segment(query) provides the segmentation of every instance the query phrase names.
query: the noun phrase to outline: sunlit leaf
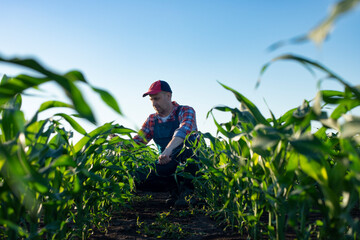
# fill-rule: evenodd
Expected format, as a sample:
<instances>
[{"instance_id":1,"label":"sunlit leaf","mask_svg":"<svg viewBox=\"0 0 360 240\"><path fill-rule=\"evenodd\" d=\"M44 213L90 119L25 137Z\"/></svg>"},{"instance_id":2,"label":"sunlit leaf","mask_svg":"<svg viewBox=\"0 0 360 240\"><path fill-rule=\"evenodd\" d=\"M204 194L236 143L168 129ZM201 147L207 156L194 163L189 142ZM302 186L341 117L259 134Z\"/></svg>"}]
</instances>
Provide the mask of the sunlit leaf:
<instances>
[{"instance_id":1,"label":"sunlit leaf","mask_svg":"<svg viewBox=\"0 0 360 240\"><path fill-rule=\"evenodd\" d=\"M5 84L10 78L6 76L8 75L4 74L1 79L0 84L1 85Z\"/></svg>"},{"instance_id":2,"label":"sunlit leaf","mask_svg":"<svg viewBox=\"0 0 360 240\"><path fill-rule=\"evenodd\" d=\"M76 167L76 163L73 158L72 158L68 155L62 155L62 156L54 160L51 165L53 167L63 166L67 166Z\"/></svg>"},{"instance_id":3,"label":"sunlit leaf","mask_svg":"<svg viewBox=\"0 0 360 240\"><path fill-rule=\"evenodd\" d=\"M46 81L53 80L59 84L63 89L69 98L72 100L74 107L79 113L81 115L92 123L96 122L93 114L91 109L87 103L84 99L80 90L76 86L73 81L81 75L74 72L67 73L70 79L65 76L63 76L48 70L44 67L37 61L33 59L21 59L17 58L7 59L0 57L0 61L11 63L21 66L29 68L38 72L44 75ZM40 81L42 79L37 79Z\"/></svg>"},{"instance_id":4,"label":"sunlit leaf","mask_svg":"<svg viewBox=\"0 0 360 240\"><path fill-rule=\"evenodd\" d=\"M234 94L238 101L245 105L246 107L249 111L254 117L257 122L257 123L261 123L265 125L270 125L270 124L263 116L255 105L249 100L241 94L233 89L221 83L218 83L226 89L230 91Z\"/></svg>"},{"instance_id":5,"label":"sunlit leaf","mask_svg":"<svg viewBox=\"0 0 360 240\"><path fill-rule=\"evenodd\" d=\"M290 141L290 143L298 153L300 153L312 159L318 159L322 158L325 154L327 154L331 153L331 149L329 149L326 145L313 135L307 134L308 135L303 135L300 137L296 139Z\"/></svg>"},{"instance_id":6,"label":"sunlit leaf","mask_svg":"<svg viewBox=\"0 0 360 240\"><path fill-rule=\"evenodd\" d=\"M80 133L84 135L88 134L87 133L81 126L80 124L79 124L72 118L68 115L64 113L57 113L59 114L55 114L55 116L60 116L64 118L74 129L75 130Z\"/></svg>"},{"instance_id":7,"label":"sunlit leaf","mask_svg":"<svg viewBox=\"0 0 360 240\"><path fill-rule=\"evenodd\" d=\"M28 238L29 234L27 231L26 231L20 226L13 222L9 220L0 219L0 225L3 226L4 226L13 230L20 236L23 237Z\"/></svg>"},{"instance_id":8,"label":"sunlit leaf","mask_svg":"<svg viewBox=\"0 0 360 240\"><path fill-rule=\"evenodd\" d=\"M358 0L342 0L335 4L331 10L331 11L328 17L316 27L312 30L309 33L307 37L315 43L320 45L326 38L332 29L335 21L342 15L352 9L355 8L356 5L360 3L360 1Z\"/></svg>"},{"instance_id":9,"label":"sunlit leaf","mask_svg":"<svg viewBox=\"0 0 360 240\"><path fill-rule=\"evenodd\" d=\"M339 76L324 66L317 62L300 56L288 54L287 54L279 56L273 59L268 63L264 65L260 73L260 75L257 86L258 84L259 86L261 78L267 68L273 63L280 60L292 60L297 62L301 64L307 69L312 72L312 68L314 68L318 70L320 70L327 74L329 79L334 79L345 86L346 87L354 94L356 98L360 99L360 92L357 88L352 86Z\"/></svg>"},{"instance_id":10,"label":"sunlit leaf","mask_svg":"<svg viewBox=\"0 0 360 240\"><path fill-rule=\"evenodd\" d=\"M113 96L109 93L108 92L98 88L93 87L92 89L96 92L99 93L104 102L114 110L118 113L121 114L123 114L122 113L119 106L118 106L117 102Z\"/></svg>"},{"instance_id":11,"label":"sunlit leaf","mask_svg":"<svg viewBox=\"0 0 360 240\"><path fill-rule=\"evenodd\" d=\"M136 133L136 131L132 129L124 127L125 126L119 125L114 125L114 127L111 131L111 133L114 133L124 135L129 135L131 133Z\"/></svg>"},{"instance_id":12,"label":"sunlit leaf","mask_svg":"<svg viewBox=\"0 0 360 240\"><path fill-rule=\"evenodd\" d=\"M360 118L353 118L350 120L345 122L341 127L341 137L346 138L351 138L358 134L360 134Z\"/></svg>"},{"instance_id":13,"label":"sunlit leaf","mask_svg":"<svg viewBox=\"0 0 360 240\"><path fill-rule=\"evenodd\" d=\"M77 81L79 81L87 83L87 82L84 76L80 71L74 70L69 72L65 74L64 73L64 77L65 77L70 80L74 82Z\"/></svg>"},{"instance_id":14,"label":"sunlit leaf","mask_svg":"<svg viewBox=\"0 0 360 240\"><path fill-rule=\"evenodd\" d=\"M91 132L87 134L81 139L80 139L74 147L74 149L76 153L80 151L89 141L93 139L99 135L104 134L102 133L108 132L114 128L114 126L109 123L104 124L104 125L97 128Z\"/></svg>"},{"instance_id":15,"label":"sunlit leaf","mask_svg":"<svg viewBox=\"0 0 360 240\"><path fill-rule=\"evenodd\" d=\"M335 22L343 15L354 9L360 2L360 0L341 0L332 6L330 14L319 24L311 30L306 34L303 34L299 36L294 37L288 40L279 41L271 45L268 49L271 51L275 50L285 45L290 44L295 44L302 43L308 41L312 41L319 46L325 41L331 32L334 27Z\"/></svg>"},{"instance_id":16,"label":"sunlit leaf","mask_svg":"<svg viewBox=\"0 0 360 240\"><path fill-rule=\"evenodd\" d=\"M287 171L294 171L298 168L299 164L299 161L301 157L305 157L304 156L297 153L294 153L292 152L288 160L288 162L286 168Z\"/></svg>"},{"instance_id":17,"label":"sunlit leaf","mask_svg":"<svg viewBox=\"0 0 360 240\"><path fill-rule=\"evenodd\" d=\"M19 133L25 131L25 119L24 114L22 111L18 110L20 108L21 99L22 98L16 98L20 100L13 99L13 103L9 107L9 109L7 109L3 110L2 114L2 118L0 128L4 136L5 141L12 139Z\"/></svg>"},{"instance_id":18,"label":"sunlit leaf","mask_svg":"<svg viewBox=\"0 0 360 240\"><path fill-rule=\"evenodd\" d=\"M81 187L80 181L77 175L74 175L73 190L74 193L78 193L80 191Z\"/></svg>"},{"instance_id":19,"label":"sunlit leaf","mask_svg":"<svg viewBox=\"0 0 360 240\"><path fill-rule=\"evenodd\" d=\"M358 106L360 106L360 99L344 99L333 111L330 116L332 119L336 120L340 118L342 116L347 113L351 110Z\"/></svg>"},{"instance_id":20,"label":"sunlit leaf","mask_svg":"<svg viewBox=\"0 0 360 240\"><path fill-rule=\"evenodd\" d=\"M325 103L336 104L340 102L340 101L344 99L344 92L332 90L323 90L321 91L320 91L322 98L322 99Z\"/></svg>"},{"instance_id":21,"label":"sunlit leaf","mask_svg":"<svg viewBox=\"0 0 360 240\"><path fill-rule=\"evenodd\" d=\"M58 101L47 101L43 103L42 103L38 111L39 112L41 112L51 108L59 107L72 108L73 108L73 106L67 103L62 102Z\"/></svg>"}]
</instances>

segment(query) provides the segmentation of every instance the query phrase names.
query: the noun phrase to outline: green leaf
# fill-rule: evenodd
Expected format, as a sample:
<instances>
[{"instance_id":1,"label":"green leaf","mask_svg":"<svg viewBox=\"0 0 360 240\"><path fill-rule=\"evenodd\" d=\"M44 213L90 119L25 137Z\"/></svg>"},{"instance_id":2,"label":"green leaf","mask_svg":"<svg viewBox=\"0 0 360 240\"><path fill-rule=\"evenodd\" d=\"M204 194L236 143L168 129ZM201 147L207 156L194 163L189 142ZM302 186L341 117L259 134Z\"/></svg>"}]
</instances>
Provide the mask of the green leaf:
<instances>
[{"instance_id":1,"label":"green leaf","mask_svg":"<svg viewBox=\"0 0 360 240\"><path fill-rule=\"evenodd\" d=\"M123 135L129 135L131 133L136 133L136 131L129 128L127 128L121 125L116 124L115 126L114 124L114 128L111 131L111 133L115 133Z\"/></svg>"},{"instance_id":2,"label":"green leaf","mask_svg":"<svg viewBox=\"0 0 360 240\"><path fill-rule=\"evenodd\" d=\"M223 128L216 120L212 113L211 112L215 125L217 126L217 130L226 137L230 139L237 137L240 134L235 134L232 132L228 131L224 129Z\"/></svg>"},{"instance_id":3,"label":"green leaf","mask_svg":"<svg viewBox=\"0 0 360 240\"><path fill-rule=\"evenodd\" d=\"M243 111L236 108L232 108L225 106L218 106L213 108L208 112L207 117L213 109L214 109L225 112L231 112L233 115L233 120L235 116L238 118L233 124L233 125L238 124L247 123L251 123L252 125L256 125L256 123L255 119L252 114L248 111L244 110Z\"/></svg>"},{"instance_id":4,"label":"green leaf","mask_svg":"<svg viewBox=\"0 0 360 240\"><path fill-rule=\"evenodd\" d=\"M76 175L74 175L73 192L75 193L79 192L81 188L81 184L78 176Z\"/></svg>"},{"instance_id":5,"label":"green leaf","mask_svg":"<svg viewBox=\"0 0 360 240\"><path fill-rule=\"evenodd\" d=\"M44 185L39 182L35 181L34 180L33 184L35 188L37 191L38 192L42 194L45 194L48 190L48 188Z\"/></svg>"},{"instance_id":6,"label":"green leaf","mask_svg":"<svg viewBox=\"0 0 360 240\"><path fill-rule=\"evenodd\" d=\"M339 76L324 66L317 62L300 56L288 54L287 54L279 56L273 59L269 63L265 64L260 73L260 77L259 78L258 83L260 83L261 76L262 76L269 65L277 61L282 60L292 60L297 62L301 64L310 71L313 72L312 68L317 68L317 69L322 71L327 74L329 79L334 79L345 86L346 87L354 94L356 98L360 100L360 92L357 88L352 86Z\"/></svg>"},{"instance_id":7,"label":"green leaf","mask_svg":"<svg viewBox=\"0 0 360 240\"><path fill-rule=\"evenodd\" d=\"M308 175L318 182L325 184L328 180L328 176L326 170L324 166L320 166L322 165L316 161L302 157L300 159L300 166L303 171Z\"/></svg>"},{"instance_id":8,"label":"green leaf","mask_svg":"<svg viewBox=\"0 0 360 240\"><path fill-rule=\"evenodd\" d=\"M81 139L80 139L74 147L75 152L77 153L90 141L96 137L107 132L108 132L114 128L114 126L109 123L104 124L104 125L97 128L91 132L87 134Z\"/></svg>"},{"instance_id":9,"label":"green leaf","mask_svg":"<svg viewBox=\"0 0 360 240\"><path fill-rule=\"evenodd\" d=\"M305 134L307 135L303 135L296 139L290 141L290 143L295 150L300 153L310 158L315 159L321 159L325 154L329 154L331 153L331 149L330 149L321 141L313 135L309 134Z\"/></svg>"},{"instance_id":10,"label":"green leaf","mask_svg":"<svg viewBox=\"0 0 360 240\"><path fill-rule=\"evenodd\" d=\"M360 99L344 99L333 111L330 116L332 119L336 120L338 119L345 114L351 110L358 106L360 106Z\"/></svg>"},{"instance_id":11,"label":"green leaf","mask_svg":"<svg viewBox=\"0 0 360 240\"><path fill-rule=\"evenodd\" d=\"M341 137L344 138L351 138L358 134L360 134L360 118L356 117L351 117L351 119L345 122L341 127Z\"/></svg>"},{"instance_id":12,"label":"green leaf","mask_svg":"<svg viewBox=\"0 0 360 240\"><path fill-rule=\"evenodd\" d=\"M331 12L327 18L311 31L308 33L307 38L320 45L327 37L330 31L332 30L334 22L342 15L349 11L349 10L354 9L356 5L360 3L360 1L358 0L342 0L335 4L332 9Z\"/></svg>"},{"instance_id":13,"label":"green leaf","mask_svg":"<svg viewBox=\"0 0 360 240\"><path fill-rule=\"evenodd\" d=\"M344 92L331 90L324 90L320 91L322 98L325 103L336 104L340 102L343 100L345 95Z\"/></svg>"},{"instance_id":14,"label":"green leaf","mask_svg":"<svg viewBox=\"0 0 360 240\"><path fill-rule=\"evenodd\" d=\"M76 163L73 158L68 155L63 155L53 161L51 165L52 167L65 166L70 166L75 168L76 167Z\"/></svg>"},{"instance_id":15,"label":"green leaf","mask_svg":"<svg viewBox=\"0 0 360 240\"><path fill-rule=\"evenodd\" d=\"M55 114L55 116L60 116L64 118L74 129L75 130L80 133L84 135L88 134L87 133L81 126L80 124L79 124L72 118L68 115L64 113L57 113L59 114Z\"/></svg>"},{"instance_id":16,"label":"green leaf","mask_svg":"<svg viewBox=\"0 0 360 240\"><path fill-rule=\"evenodd\" d=\"M253 148L256 152L256 150L260 150L262 152L267 150L267 149L272 147L276 145L281 139L281 134L275 129L274 128L262 125L257 125L255 129L256 133L257 133L253 140L252 145Z\"/></svg>"},{"instance_id":17,"label":"green leaf","mask_svg":"<svg viewBox=\"0 0 360 240\"><path fill-rule=\"evenodd\" d=\"M308 115L311 111L311 109L309 105L309 102L305 100L302 105L297 108L293 113L293 116L298 119L303 118Z\"/></svg>"},{"instance_id":18,"label":"green leaf","mask_svg":"<svg viewBox=\"0 0 360 240\"><path fill-rule=\"evenodd\" d=\"M15 231L16 233L17 234L22 237L28 238L29 234L29 233L26 232L23 228L18 225L14 223L9 220L0 219L0 224L1 226L5 226L5 228L9 228Z\"/></svg>"},{"instance_id":19,"label":"green leaf","mask_svg":"<svg viewBox=\"0 0 360 240\"><path fill-rule=\"evenodd\" d=\"M11 90L14 94L19 93L29 88L35 87L39 85L49 81L50 79L46 77L41 78L39 77L33 77L28 75L22 74L15 77L11 78L9 78L5 83L1 84L1 88Z\"/></svg>"},{"instance_id":20,"label":"green leaf","mask_svg":"<svg viewBox=\"0 0 360 240\"><path fill-rule=\"evenodd\" d=\"M83 117L93 123L96 123L94 116L91 109L87 103L84 99L81 92L75 85L73 81L77 78L80 78L80 81L86 81L80 77L84 77L75 71L73 71L68 73L63 76L55 73L44 68L40 63L33 59L20 59L16 58L8 59L2 58L0 55L0 61L11 63L21 66L29 68L38 72L44 75L46 80L53 80L59 84L63 89L67 95L72 101L75 108L78 113Z\"/></svg>"},{"instance_id":21,"label":"green leaf","mask_svg":"<svg viewBox=\"0 0 360 240\"><path fill-rule=\"evenodd\" d=\"M1 79L0 84L1 85L6 83L10 78L8 78L6 74L4 74Z\"/></svg>"},{"instance_id":22,"label":"green leaf","mask_svg":"<svg viewBox=\"0 0 360 240\"><path fill-rule=\"evenodd\" d=\"M245 105L246 107L253 116L257 123L261 123L265 125L270 126L270 124L263 116L255 105L249 100L241 94L236 91L233 89L219 82L219 84L225 88L226 89L230 91L234 94L238 101Z\"/></svg>"},{"instance_id":23,"label":"green leaf","mask_svg":"<svg viewBox=\"0 0 360 240\"><path fill-rule=\"evenodd\" d=\"M117 103L117 102L113 96L106 91L103 90L98 88L93 87L92 89L98 93L99 93L104 102L114 110L118 113L122 115L122 113Z\"/></svg>"},{"instance_id":24,"label":"green leaf","mask_svg":"<svg viewBox=\"0 0 360 240\"><path fill-rule=\"evenodd\" d=\"M34 88L43 83L49 81L49 79L47 78L35 78L30 76L24 75L18 75L17 77L13 78L9 78L5 81L3 81L0 85L0 104L5 102L13 97L17 94L19 94L29 88Z\"/></svg>"},{"instance_id":25,"label":"green leaf","mask_svg":"<svg viewBox=\"0 0 360 240\"><path fill-rule=\"evenodd\" d=\"M18 110L20 108L19 104L20 106L19 100L21 103L21 98L17 98L12 100L12 106L8 109L3 110L2 114L2 118L1 122L0 127L1 130L4 135L4 140L7 141L13 139L18 134L25 131L25 119L24 114L22 111Z\"/></svg>"},{"instance_id":26,"label":"green leaf","mask_svg":"<svg viewBox=\"0 0 360 240\"><path fill-rule=\"evenodd\" d=\"M329 174L329 182L330 186L334 192L338 195L342 194L343 190L344 192L345 185L344 187L344 182L346 178L348 169L348 166L347 166L340 161L337 161L335 165L330 169Z\"/></svg>"},{"instance_id":27,"label":"green leaf","mask_svg":"<svg viewBox=\"0 0 360 240\"><path fill-rule=\"evenodd\" d=\"M289 171L294 171L298 169L299 163L300 158L304 157L303 155L296 153L292 152L289 157L288 162L286 166L286 170Z\"/></svg>"},{"instance_id":28,"label":"green leaf","mask_svg":"<svg viewBox=\"0 0 360 240\"><path fill-rule=\"evenodd\" d=\"M64 77L65 77L70 80L74 82L76 81L80 81L86 83L87 83L87 82L84 76L80 71L74 70L72 71L71 71L65 74Z\"/></svg>"},{"instance_id":29,"label":"green leaf","mask_svg":"<svg viewBox=\"0 0 360 240\"><path fill-rule=\"evenodd\" d=\"M38 181L39 184L46 186L46 183L33 168L26 159L25 154L21 146L18 144L9 145L5 147L3 144L0 144L0 159L7 159L2 169L1 175L11 190L12 194L14 194L18 199L22 199L22 204L29 210L34 208L38 204L38 200L35 196L36 192L31 188L29 188L29 184L31 184L31 181Z\"/></svg>"},{"instance_id":30,"label":"green leaf","mask_svg":"<svg viewBox=\"0 0 360 240\"><path fill-rule=\"evenodd\" d=\"M74 108L71 104L63 103L65 102L55 101L49 101L42 103L38 111L39 112L41 112L51 108L58 107Z\"/></svg>"},{"instance_id":31,"label":"green leaf","mask_svg":"<svg viewBox=\"0 0 360 240\"><path fill-rule=\"evenodd\" d=\"M333 5L330 14L318 25L311 30L307 34L303 34L299 36L294 37L288 40L279 41L271 45L268 49L271 51L275 50L287 44L294 44L301 43L305 42L309 40L313 42L318 45L321 45L328 36L333 28L335 21L340 17L356 7L357 4L359 4L360 0L342 0Z\"/></svg>"},{"instance_id":32,"label":"green leaf","mask_svg":"<svg viewBox=\"0 0 360 240\"><path fill-rule=\"evenodd\" d=\"M73 83L69 81L64 88L65 89L67 94L71 99L74 105L76 111L77 110L78 111L80 115L88 120L93 123L96 123L94 116L91 109L84 99L79 89Z\"/></svg>"}]
</instances>

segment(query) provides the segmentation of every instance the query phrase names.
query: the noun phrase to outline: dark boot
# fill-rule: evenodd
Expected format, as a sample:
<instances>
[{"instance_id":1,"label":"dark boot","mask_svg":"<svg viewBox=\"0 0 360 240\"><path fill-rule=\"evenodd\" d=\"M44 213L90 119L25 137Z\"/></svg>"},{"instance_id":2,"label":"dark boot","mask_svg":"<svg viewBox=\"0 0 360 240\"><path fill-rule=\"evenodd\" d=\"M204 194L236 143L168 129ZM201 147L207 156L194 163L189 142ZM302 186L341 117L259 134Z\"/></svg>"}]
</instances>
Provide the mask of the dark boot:
<instances>
[{"instance_id":1,"label":"dark boot","mask_svg":"<svg viewBox=\"0 0 360 240\"><path fill-rule=\"evenodd\" d=\"M179 192L177 186L175 189L174 187L171 191L170 189L170 194L168 199L166 199L166 205L169 206L174 206L175 202L178 200L179 196Z\"/></svg>"},{"instance_id":2,"label":"dark boot","mask_svg":"<svg viewBox=\"0 0 360 240\"><path fill-rule=\"evenodd\" d=\"M174 206L174 207L179 209L189 207L190 205L192 206L196 204L196 200L193 194L194 194L194 190L185 186L182 186L181 189L178 199L175 201Z\"/></svg>"}]
</instances>

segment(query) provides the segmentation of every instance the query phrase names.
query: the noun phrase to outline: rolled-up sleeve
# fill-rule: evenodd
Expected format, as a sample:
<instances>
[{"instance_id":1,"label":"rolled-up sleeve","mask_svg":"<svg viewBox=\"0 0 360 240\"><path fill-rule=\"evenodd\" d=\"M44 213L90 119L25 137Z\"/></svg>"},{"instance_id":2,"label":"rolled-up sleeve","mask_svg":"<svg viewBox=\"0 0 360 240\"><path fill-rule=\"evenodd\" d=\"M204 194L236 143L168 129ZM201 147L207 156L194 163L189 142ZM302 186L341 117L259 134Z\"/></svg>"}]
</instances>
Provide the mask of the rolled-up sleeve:
<instances>
[{"instance_id":1,"label":"rolled-up sleeve","mask_svg":"<svg viewBox=\"0 0 360 240\"><path fill-rule=\"evenodd\" d=\"M196 115L195 111L192 107L186 106L182 106L181 110L179 113L179 120L180 124L179 128L175 130L174 135L174 137L179 137L183 139L187 138L185 137L193 131L197 131L196 119Z\"/></svg>"}]
</instances>

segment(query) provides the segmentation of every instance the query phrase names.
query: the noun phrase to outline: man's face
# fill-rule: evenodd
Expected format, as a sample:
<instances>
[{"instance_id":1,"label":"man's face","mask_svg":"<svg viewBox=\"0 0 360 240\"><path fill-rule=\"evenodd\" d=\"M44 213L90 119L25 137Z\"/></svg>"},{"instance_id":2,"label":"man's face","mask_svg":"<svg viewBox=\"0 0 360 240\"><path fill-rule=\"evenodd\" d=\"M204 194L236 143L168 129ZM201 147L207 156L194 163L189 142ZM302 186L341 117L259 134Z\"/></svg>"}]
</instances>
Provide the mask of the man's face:
<instances>
[{"instance_id":1,"label":"man's face","mask_svg":"<svg viewBox=\"0 0 360 240\"><path fill-rule=\"evenodd\" d=\"M171 93L165 92L161 92L153 95L150 95L150 99L155 110L158 114L162 115L168 113L169 109L171 105Z\"/></svg>"}]
</instances>

